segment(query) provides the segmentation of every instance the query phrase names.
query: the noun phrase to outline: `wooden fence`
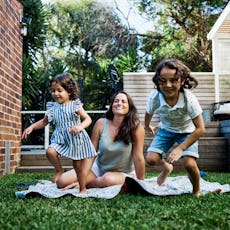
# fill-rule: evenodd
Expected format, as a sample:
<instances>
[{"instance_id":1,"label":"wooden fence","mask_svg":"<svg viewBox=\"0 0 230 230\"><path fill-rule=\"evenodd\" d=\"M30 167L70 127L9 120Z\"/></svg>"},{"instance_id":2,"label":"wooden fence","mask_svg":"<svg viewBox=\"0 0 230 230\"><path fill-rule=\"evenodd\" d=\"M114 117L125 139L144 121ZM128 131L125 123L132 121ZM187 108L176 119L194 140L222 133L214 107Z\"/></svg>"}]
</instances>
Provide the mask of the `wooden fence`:
<instances>
[{"instance_id":1,"label":"wooden fence","mask_svg":"<svg viewBox=\"0 0 230 230\"><path fill-rule=\"evenodd\" d=\"M124 73L123 84L124 82L124 90L131 95L137 107L140 118L143 122L145 111L146 105L150 92L154 89L154 85L152 79L154 72L150 72L146 73ZM214 73L210 72L192 72L192 76L193 76L198 80L198 84L197 88L193 89L192 91L197 97L204 111L210 111L212 114L212 106L215 101L215 77ZM221 74L220 77L220 87L219 91L220 101L226 101L230 100L230 74ZM157 117L154 118L157 119Z\"/></svg>"}]
</instances>

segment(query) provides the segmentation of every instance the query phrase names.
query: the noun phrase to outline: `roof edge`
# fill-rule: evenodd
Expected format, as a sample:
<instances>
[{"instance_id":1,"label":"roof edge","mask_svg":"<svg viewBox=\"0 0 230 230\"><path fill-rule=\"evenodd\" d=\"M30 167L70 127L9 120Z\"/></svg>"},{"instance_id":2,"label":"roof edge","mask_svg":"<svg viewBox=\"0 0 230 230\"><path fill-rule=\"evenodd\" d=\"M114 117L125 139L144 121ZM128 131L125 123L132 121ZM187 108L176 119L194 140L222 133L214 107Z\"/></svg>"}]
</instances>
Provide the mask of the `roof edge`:
<instances>
[{"instance_id":1,"label":"roof edge","mask_svg":"<svg viewBox=\"0 0 230 230\"><path fill-rule=\"evenodd\" d=\"M215 23L210 31L207 36L208 41L209 40L213 39L218 30L226 18L227 16L230 12L230 2L228 2L228 3L219 17Z\"/></svg>"}]
</instances>

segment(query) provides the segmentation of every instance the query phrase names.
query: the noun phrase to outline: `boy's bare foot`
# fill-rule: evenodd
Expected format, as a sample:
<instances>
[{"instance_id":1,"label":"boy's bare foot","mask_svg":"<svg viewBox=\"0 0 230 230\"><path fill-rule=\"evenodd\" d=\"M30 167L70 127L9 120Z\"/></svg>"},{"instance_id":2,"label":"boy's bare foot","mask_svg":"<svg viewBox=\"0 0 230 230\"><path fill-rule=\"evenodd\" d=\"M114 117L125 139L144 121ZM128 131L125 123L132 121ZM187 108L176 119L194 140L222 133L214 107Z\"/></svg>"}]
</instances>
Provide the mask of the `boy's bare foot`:
<instances>
[{"instance_id":1,"label":"boy's bare foot","mask_svg":"<svg viewBox=\"0 0 230 230\"><path fill-rule=\"evenodd\" d=\"M221 189L218 189L214 190L210 192L207 193L209 194L217 194L221 193ZM196 193L194 191L193 193L194 195L199 198L202 194L200 191Z\"/></svg>"},{"instance_id":2,"label":"boy's bare foot","mask_svg":"<svg viewBox=\"0 0 230 230\"><path fill-rule=\"evenodd\" d=\"M164 162L163 169L161 173L159 175L157 179L157 183L158 185L162 185L165 181L168 175L172 172L173 168L173 165L166 162Z\"/></svg>"},{"instance_id":3,"label":"boy's bare foot","mask_svg":"<svg viewBox=\"0 0 230 230\"><path fill-rule=\"evenodd\" d=\"M198 198L203 194L199 191L197 192L193 192L194 195Z\"/></svg>"},{"instance_id":4,"label":"boy's bare foot","mask_svg":"<svg viewBox=\"0 0 230 230\"><path fill-rule=\"evenodd\" d=\"M63 172L64 171L58 171L60 172L56 172L52 178L52 180L51 178L52 183L56 183L59 178Z\"/></svg>"},{"instance_id":5,"label":"boy's bare foot","mask_svg":"<svg viewBox=\"0 0 230 230\"><path fill-rule=\"evenodd\" d=\"M222 190L221 189L217 189L208 193L209 194L217 194L221 193Z\"/></svg>"}]
</instances>

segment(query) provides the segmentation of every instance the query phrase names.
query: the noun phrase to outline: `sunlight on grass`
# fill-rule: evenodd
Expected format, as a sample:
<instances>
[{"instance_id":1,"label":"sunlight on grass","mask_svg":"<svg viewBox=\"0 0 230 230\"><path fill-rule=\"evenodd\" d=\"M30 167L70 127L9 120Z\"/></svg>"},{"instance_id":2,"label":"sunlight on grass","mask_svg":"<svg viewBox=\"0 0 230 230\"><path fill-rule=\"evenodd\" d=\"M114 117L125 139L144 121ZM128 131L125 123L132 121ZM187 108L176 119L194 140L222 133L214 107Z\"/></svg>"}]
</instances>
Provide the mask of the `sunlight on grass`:
<instances>
[{"instance_id":1,"label":"sunlight on grass","mask_svg":"<svg viewBox=\"0 0 230 230\"><path fill-rule=\"evenodd\" d=\"M0 217L0 223L1 229L53 229L57 230L62 229L142 229L199 229L230 229L230 211L229 207L230 199L230 193L220 194L213 194L202 196L199 199L191 194L186 194L178 196L168 196L164 197L156 196L144 196L128 194L120 195L110 200L94 198L89 198L85 199L68 196L56 199L50 199L42 197L20 199L16 198L15 193L19 189L15 186L20 182L29 183L43 179L48 180L53 174L46 173L26 173L9 175L0 178L0 204L1 208ZM205 180L218 182L222 184L229 183L230 173L209 173ZM147 173L145 177L149 178L158 175L154 173ZM187 174L173 174L170 176L185 175ZM20 189L26 189L25 187Z\"/></svg>"}]
</instances>

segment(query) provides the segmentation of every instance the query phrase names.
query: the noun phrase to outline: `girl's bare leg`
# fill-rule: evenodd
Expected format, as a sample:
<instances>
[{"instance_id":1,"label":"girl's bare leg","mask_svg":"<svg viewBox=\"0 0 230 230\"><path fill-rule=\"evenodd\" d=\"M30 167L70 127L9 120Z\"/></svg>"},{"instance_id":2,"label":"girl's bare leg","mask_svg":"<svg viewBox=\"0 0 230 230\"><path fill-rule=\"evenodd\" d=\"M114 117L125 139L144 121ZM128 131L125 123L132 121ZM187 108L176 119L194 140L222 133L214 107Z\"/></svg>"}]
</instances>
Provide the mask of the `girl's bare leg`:
<instances>
[{"instance_id":1,"label":"girl's bare leg","mask_svg":"<svg viewBox=\"0 0 230 230\"><path fill-rule=\"evenodd\" d=\"M173 165L166 162L165 160L161 159L161 155L157 153L152 152L148 152L150 153L147 153L146 160L149 165L153 165L162 166L163 168L163 169L159 175L157 179L157 181L158 185L162 185L165 181L168 175L172 172L173 168Z\"/></svg>"},{"instance_id":2,"label":"girl's bare leg","mask_svg":"<svg viewBox=\"0 0 230 230\"><path fill-rule=\"evenodd\" d=\"M85 193L87 192L86 185L86 184L90 178L88 177L91 171L92 164L93 162L93 158L88 158L90 159L75 160L73 161L73 165L76 172L79 184L80 193L84 194Z\"/></svg>"},{"instance_id":3,"label":"girl's bare leg","mask_svg":"<svg viewBox=\"0 0 230 230\"><path fill-rule=\"evenodd\" d=\"M49 161L54 167L56 172L52 178L51 180L53 183L57 183L56 182L64 171L61 165L60 160L58 156L58 153L52 148L48 148L46 152L46 155Z\"/></svg>"},{"instance_id":4,"label":"girl's bare leg","mask_svg":"<svg viewBox=\"0 0 230 230\"><path fill-rule=\"evenodd\" d=\"M198 197L201 195L200 186L200 172L196 162L195 158L189 156L185 157L187 156L183 157L184 162L184 166L186 169L189 175L189 178L192 184L193 188L193 194Z\"/></svg>"},{"instance_id":5,"label":"girl's bare leg","mask_svg":"<svg viewBox=\"0 0 230 230\"><path fill-rule=\"evenodd\" d=\"M86 177L87 175L83 168L83 160L74 160L73 162L73 166L76 172L79 184L79 189L81 194L85 194L87 192L86 185Z\"/></svg>"},{"instance_id":6,"label":"girl's bare leg","mask_svg":"<svg viewBox=\"0 0 230 230\"><path fill-rule=\"evenodd\" d=\"M77 174L75 170L76 169L72 169L72 170L67 171L62 174L58 180L57 183L58 188L70 189L71 188L79 188L79 184ZM84 159L83 163L83 167L84 167L86 171L89 171L89 174L87 175L86 182L88 188L88 184L95 180L96 178L95 174L94 174L91 169L94 159L92 158L88 158L90 159Z\"/></svg>"}]
</instances>

